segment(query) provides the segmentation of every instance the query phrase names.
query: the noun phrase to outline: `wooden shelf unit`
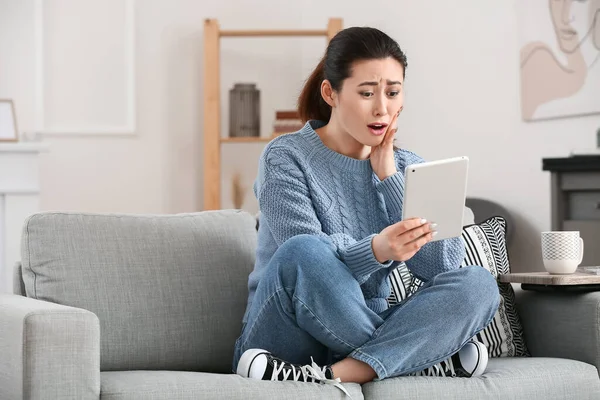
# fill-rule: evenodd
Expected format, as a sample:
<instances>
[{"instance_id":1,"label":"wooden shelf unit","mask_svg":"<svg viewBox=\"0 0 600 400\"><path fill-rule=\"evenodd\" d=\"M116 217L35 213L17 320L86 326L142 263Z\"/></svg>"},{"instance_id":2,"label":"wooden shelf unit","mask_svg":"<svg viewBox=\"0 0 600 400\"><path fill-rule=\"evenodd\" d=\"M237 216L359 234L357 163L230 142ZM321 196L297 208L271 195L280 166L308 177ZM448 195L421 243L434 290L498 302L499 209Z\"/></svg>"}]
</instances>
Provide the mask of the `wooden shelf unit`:
<instances>
[{"instance_id":1,"label":"wooden shelf unit","mask_svg":"<svg viewBox=\"0 0 600 400\"><path fill-rule=\"evenodd\" d=\"M255 143L268 142L274 138L275 137L230 137L226 138L222 138L220 139L221 143Z\"/></svg>"},{"instance_id":2,"label":"wooden shelf unit","mask_svg":"<svg viewBox=\"0 0 600 400\"><path fill-rule=\"evenodd\" d=\"M207 210L221 209L221 143L257 143L270 141L273 137L256 137L222 138L221 133L220 85L220 39L226 37L317 37L324 36L329 41L338 32L342 29L342 18L330 18L326 30L221 30L217 19L206 19L204 23L204 115L203 127L204 141L203 202L202 209Z\"/></svg>"}]
</instances>

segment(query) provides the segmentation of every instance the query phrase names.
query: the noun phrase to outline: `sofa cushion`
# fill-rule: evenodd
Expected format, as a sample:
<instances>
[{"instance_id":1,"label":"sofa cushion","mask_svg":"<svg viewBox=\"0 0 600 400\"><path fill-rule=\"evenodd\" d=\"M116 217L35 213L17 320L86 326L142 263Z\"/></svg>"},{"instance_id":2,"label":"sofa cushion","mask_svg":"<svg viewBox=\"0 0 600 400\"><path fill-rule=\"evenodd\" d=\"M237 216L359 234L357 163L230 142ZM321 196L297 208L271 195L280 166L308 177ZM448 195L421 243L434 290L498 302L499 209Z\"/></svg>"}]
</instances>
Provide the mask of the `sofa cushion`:
<instances>
[{"instance_id":1,"label":"sofa cushion","mask_svg":"<svg viewBox=\"0 0 600 400\"><path fill-rule=\"evenodd\" d=\"M220 374L162 371L125 371L123 372L102 372L101 377L101 400L156 400L237 399L244 400L283 399L298 400L327 399L347 399L342 391L332 385L323 385L314 383L294 382L277 382L252 380L233 374ZM344 386L352 396L352 400L362 400L361 386L354 383L345 383Z\"/></svg>"},{"instance_id":2,"label":"sofa cushion","mask_svg":"<svg viewBox=\"0 0 600 400\"><path fill-rule=\"evenodd\" d=\"M506 246L506 219L497 215L477 224L468 225L463 228L461 238L466 248L466 255L460 267L478 265L486 269L496 278L501 274L506 274L510 272L510 268ZM476 335L476 339L485 344L490 357L529 356L523 335L522 325L516 310L514 292L511 284L498 282L498 286L501 297L500 305L491 323L482 331ZM388 300L390 304L394 304L415 293L423 283L412 275L404 263L390 275L392 294Z\"/></svg>"},{"instance_id":3,"label":"sofa cushion","mask_svg":"<svg viewBox=\"0 0 600 400\"><path fill-rule=\"evenodd\" d=\"M568 399L587 400L597 399L600 392L600 382L596 368L589 364L577 361L553 358L500 358L490 359L486 372L481 377L467 378L427 377L399 377L363 384L363 394L368 400L413 399L475 400L488 399L527 399L564 400Z\"/></svg>"},{"instance_id":4,"label":"sofa cushion","mask_svg":"<svg viewBox=\"0 0 600 400\"><path fill-rule=\"evenodd\" d=\"M247 299L247 278L253 267L256 242L255 221L251 215L242 211L225 210L173 215L139 215L64 213L50 212L34 214L25 221L22 245L23 277L27 296L92 311L100 319L101 335L101 370L156 369L231 372L234 344L239 334Z\"/></svg>"}]
</instances>

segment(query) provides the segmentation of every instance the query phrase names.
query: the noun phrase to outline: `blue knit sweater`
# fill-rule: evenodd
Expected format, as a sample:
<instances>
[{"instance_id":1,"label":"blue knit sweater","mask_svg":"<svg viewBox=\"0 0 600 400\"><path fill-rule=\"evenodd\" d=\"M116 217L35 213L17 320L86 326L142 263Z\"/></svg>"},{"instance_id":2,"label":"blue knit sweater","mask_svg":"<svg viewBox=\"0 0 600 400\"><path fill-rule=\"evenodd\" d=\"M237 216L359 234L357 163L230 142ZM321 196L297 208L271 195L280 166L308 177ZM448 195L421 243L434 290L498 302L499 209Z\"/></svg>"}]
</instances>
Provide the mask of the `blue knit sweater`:
<instances>
[{"instance_id":1,"label":"blue knit sweater","mask_svg":"<svg viewBox=\"0 0 600 400\"><path fill-rule=\"evenodd\" d=\"M256 288L266 267L277 248L288 239L298 234L310 234L328 238L335 247L340 257L347 265L360 285L367 305L378 314L388 308L387 298L390 294L388 275L400 264L396 262L379 263L374 256L371 244L373 237L387 226L401 220L404 183L404 169L408 164L423 162L422 158L406 150L396 150L394 154L398 172L381 181L373 171L369 160L357 160L338 153L325 146L315 130L326 123L319 121L309 121L301 130L275 138L266 146L259 161L258 175L254 185L254 191L259 204L260 216L255 268L249 277L249 289L248 306L243 320L246 321ZM428 243L405 264L415 276L425 282L441 272L458 268L466 253L460 237Z\"/></svg>"}]
</instances>

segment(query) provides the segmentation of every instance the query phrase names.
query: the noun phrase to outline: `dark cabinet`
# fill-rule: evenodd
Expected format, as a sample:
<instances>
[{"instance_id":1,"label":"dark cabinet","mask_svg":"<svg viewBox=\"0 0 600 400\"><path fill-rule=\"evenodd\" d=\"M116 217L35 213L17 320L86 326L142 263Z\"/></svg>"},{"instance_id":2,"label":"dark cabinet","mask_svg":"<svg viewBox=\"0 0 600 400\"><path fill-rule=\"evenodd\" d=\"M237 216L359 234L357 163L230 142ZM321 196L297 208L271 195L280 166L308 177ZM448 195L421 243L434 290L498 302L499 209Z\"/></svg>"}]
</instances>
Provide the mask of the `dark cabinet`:
<instances>
[{"instance_id":1,"label":"dark cabinet","mask_svg":"<svg viewBox=\"0 0 600 400\"><path fill-rule=\"evenodd\" d=\"M600 156L591 155L562 158L544 158L542 169L550 172L551 180L551 230L578 230L584 241L584 257L582 265L600 265Z\"/></svg>"}]
</instances>

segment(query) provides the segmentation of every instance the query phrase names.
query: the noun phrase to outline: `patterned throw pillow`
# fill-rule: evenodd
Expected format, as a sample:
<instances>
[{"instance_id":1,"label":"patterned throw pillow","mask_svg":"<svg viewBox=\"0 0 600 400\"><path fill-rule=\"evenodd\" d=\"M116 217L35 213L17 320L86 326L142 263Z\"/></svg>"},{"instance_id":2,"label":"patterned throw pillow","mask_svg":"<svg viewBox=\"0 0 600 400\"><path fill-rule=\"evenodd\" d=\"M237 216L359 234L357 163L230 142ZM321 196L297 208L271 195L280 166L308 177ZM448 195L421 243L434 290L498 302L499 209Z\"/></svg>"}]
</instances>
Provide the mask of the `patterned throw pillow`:
<instances>
[{"instance_id":1,"label":"patterned throw pillow","mask_svg":"<svg viewBox=\"0 0 600 400\"><path fill-rule=\"evenodd\" d=\"M499 274L508 274L510 270L505 240L506 230L506 220L502 217L496 216L488 219L479 224L464 226L461 237L466 248L466 255L460 267L478 265L486 269L497 279ZM489 357L530 356L524 341L521 323L516 310L514 292L510 284L497 282L501 296L501 303L492 322L484 330L477 334L474 338L485 344L488 349ZM389 276L392 292L387 301L392 305L396 304L415 293L423 283L412 275L404 263Z\"/></svg>"}]
</instances>

